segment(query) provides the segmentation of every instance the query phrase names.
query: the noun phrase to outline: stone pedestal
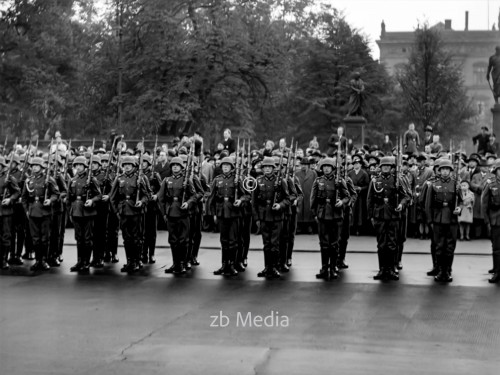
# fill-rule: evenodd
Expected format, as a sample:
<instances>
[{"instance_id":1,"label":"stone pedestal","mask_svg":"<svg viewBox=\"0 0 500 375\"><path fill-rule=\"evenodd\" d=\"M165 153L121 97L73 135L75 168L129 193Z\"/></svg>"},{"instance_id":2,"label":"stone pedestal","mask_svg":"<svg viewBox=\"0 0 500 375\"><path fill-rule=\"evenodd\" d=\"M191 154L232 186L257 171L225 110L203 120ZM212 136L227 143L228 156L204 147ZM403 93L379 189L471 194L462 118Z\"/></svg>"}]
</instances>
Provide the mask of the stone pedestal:
<instances>
[{"instance_id":1,"label":"stone pedestal","mask_svg":"<svg viewBox=\"0 0 500 375\"><path fill-rule=\"evenodd\" d=\"M365 127L367 123L366 117L358 116L349 116L343 119L344 129L345 127L344 133L347 139L352 139L353 145L358 148L362 148L365 143Z\"/></svg>"},{"instance_id":2,"label":"stone pedestal","mask_svg":"<svg viewBox=\"0 0 500 375\"><path fill-rule=\"evenodd\" d=\"M491 109L492 115L493 113L492 133L495 133L497 137L500 135L500 104L495 104Z\"/></svg>"}]
</instances>

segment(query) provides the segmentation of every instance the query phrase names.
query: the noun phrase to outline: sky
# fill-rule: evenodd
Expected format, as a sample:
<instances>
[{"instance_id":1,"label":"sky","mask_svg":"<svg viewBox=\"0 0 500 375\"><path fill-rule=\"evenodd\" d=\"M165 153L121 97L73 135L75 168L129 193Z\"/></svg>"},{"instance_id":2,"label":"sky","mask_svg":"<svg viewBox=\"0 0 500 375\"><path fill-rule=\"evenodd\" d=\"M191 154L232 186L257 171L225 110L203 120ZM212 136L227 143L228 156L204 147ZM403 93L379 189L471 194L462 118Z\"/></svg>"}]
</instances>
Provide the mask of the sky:
<instances>
[{"instance_id":1,"label":"sky","mask_svg":"<svg viewBox=\"0 0 500 375\"><path fill-rule=\"evenodd\" d=\"M343 11L346 21L369 38L372 55L375 59L379 59L379 49L375 42L379 38L382 20L384 20L387 32L402 31L412 31L419 25L427 21L430 26L450 18L452 22L452 29L459 30L465 30L465 12L469 10L469 30L491 30L494 22L498 31L498 17L500 9L500 0L317 0L318 3L326 3L330 4L339 10Z\"/></svg>"}]
</instances>

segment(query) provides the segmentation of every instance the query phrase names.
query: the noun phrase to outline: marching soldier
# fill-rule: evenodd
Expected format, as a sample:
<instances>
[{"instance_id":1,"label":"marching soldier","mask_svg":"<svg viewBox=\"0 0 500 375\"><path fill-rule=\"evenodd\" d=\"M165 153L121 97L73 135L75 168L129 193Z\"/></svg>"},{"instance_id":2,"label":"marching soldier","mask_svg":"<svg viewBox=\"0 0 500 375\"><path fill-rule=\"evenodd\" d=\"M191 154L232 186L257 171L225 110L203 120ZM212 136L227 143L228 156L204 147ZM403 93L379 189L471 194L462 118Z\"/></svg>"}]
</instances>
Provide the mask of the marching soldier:
<instances>
[{"instance_id":1,"label":"marching soldier","mask_svg":"<svg viewBox=\"0 0 500 375\"><path fill-rule=\"evenodd\" d=\"M154 264L156 261L155 256L155 252L157 233L157 222L158 206L157 195L160 189L162 180L158 172L155 172L152 166L152 159L150 155L143 155L143 164L144 174L148 181L151 191L151 198L147 205L145 216L145 225L143 246L142 253L142 259L143 263Z\"/></svg>"},{"instance_id":2,"label":"marching soldier","mask_svg":"<svg viewBox=\"0 0 500 375\"><path fill-rule=\"evenodd\" d=\"M236 181L235 167L233 158L229 157L224 157L221 162L222 174L216 176L211 185L211 194L209 198L210 206L212 212L215 217L220 229L220 238L222 253L222 265L218 270L214 271L215 275L235 276L239 272L233 267L237 259L239 233L238 232L238 220L241 216L241 212L240 208L243 202L250 201L250 196L242 189L241 180Z\"/></svg>"},{"instance_id":3,"label":"marching soldier","mask_svg":"<svg viewBox=\"0 0 500 375\"><path fill-rule=\"evenodd\" d=\"M481 196L481 203L482 211L484 215L484 219L489 228L490 237L492 244L493 267L492 271L493 275L488 281L491 283L498 283L500 280L500 162L496 162L492 170L494 177L486 185Z\"/></svg>"},{"instance_id":4,"label":"marching soldier","mask_svg":"<svg viewBox=\"0 0 500 375\"><path fill-rule=\"evenodd\" d=\"M257 187L253 193L253 213L256 224L260 228L263 240L264 250L264 261L265 267L262 271L258 273L258 277L280 278L280 274L277 268L279 260L279 242L284 213L290 203L286 181L278 175L274 173L276 166L272 157L265 157L261 164L264 175L257 177Z\"/></svg>"},{"instance_id":5,"label":"marching soldier","mask_svg":"<svg viewBox=\"0 0 500 375\"><path fill-rule=\"evenodd\" d=\"M13 217L12 215L13 226L11 242L11 253L8 264L12 265L22 265L23 263L21 257L25 239L26 218L26 214L23 208L20 198L20 193L18 198L12 202L13 210ZM20 187L24 184L27 175L19 168L21 161L19 155L15 154L12 161L11 170L11 175L17 182Z\"/></svg>"},{"instance_id":6,"label":"marching soldier","mask_svg":"<svg viewBox=\"0 0 500 375\"><path fill-rule=\"evenodd\" d=\"M63 221L64 205L64 201L67 195L67 185L62 175L59 171L60 166L63 164L59 156L56 161L56 156L52 154L53 162L54 168L51 172L52 176L56 182L60 193L60 195L52 206L51 230L49 244L49 253L48 264L52 267L60 267L60 259L59 261L60 251L61 235L61 222Z\"/></svg>"},{"instance_id":7,"label":"marching soldier","mask_svg":"<svg viewBox=\"0 0 500 375\"><path fill-rule=\"evenodd\" d=\"M101 158L102 167L106 172L108 176L103 183L102 192L102 201L105 205L105 214L107 219L106 234L104 261L105 262L119 263L119 260L117 256L118 242L118 235L119 221L117 216L112 209L109 199L109 196L116 174L115 172L111 170L112 159L113 155L107 154L103 154Z\"/></svg>"},{"instance_id":8,"label":"marching soldier","mask_svg":"<svg viewBox=\"0 0 500 375\"><path fill-rule=\"evenodd\" d=\"M71 179L68 190L68 201L70 208L70 214L74 227L75 239L77 243L77 263L69 269L72 272L78 272L82 274L89 274L90 259L93 248L94 226L94 221L98 213L97 206L102 197L97 179L87 171L88 163L87 159L83 156L79 156L74 159L73 164L76 171L75 176Z\"/></svg>"},{"instance_id":9,"label":"marching soldier","mask_svg":"<svg viewBox=\"0 0 500 375\"><path fill-rule=\"evenodd\" d=\"M430 184L426 196L425 208L428 225L432 224L433 230L434 240L436 247L436 256L439 272L435 277L435 281L442 282L450 282L453 280L451 274L453 259L457 240L458 222L458 216L461 210L459 206L461 199L457 186L456 180L451 177L453 166L450 160L442 160L439 165L440 177Z\"/></svg>"},{"instance_id":10,"label":"marching soldier","mask_svg":"<svg viewBox=\"0 0 500 375\"><path fill-rule=\"evenodd\" d=\"M165 270L165 273L171 273L178 275L186 273L185 262L188 253L189 227L189 209L195 204L196 198L196 194L192 182L186 172L183 173L184 166L182 158L178 157L173 157L170 164L172 175L164 179L158 194L158 199L162 215L167 224L167 229L169 234L168 239L171 249L173 261L173 265L169 268Z\"/></svg>"},{"instance_id":11,"label":"marching soldier","mask_svg":"<svg viewBox=\"0 0 500 375\"><path fill-rule=\"evenodd\" d=\"M96 201L93 207L97 214L94 216L92 245L92 260L89 266L96 268L104 268L104 260L106 239L107 221L107 216L108 210L107 208L108 202L102 200L102 194L100 199ZM92 155L91 175L96 181L101 193L104 191L106 180L105 172L102 168L102 158L98 155Z\"/></svg>"},{"instance_id":12,"label":"marching soldier","mask_svg":"<svg viewBox=\"0 0 500 375\"><path fill-rule=\"evenodd\" d=\"M405 189L402 184L397 181L398 176L394 176L391 172L395 164L394 157L382 157L380 163L381 172L379 176L373 177L369 185L367 201L368 215L370 217L377 236L377 241L379 268L379 272L374 277L375 280L399 280L399 277L394 268L394 262L397 252L397 239L401 216L401 212L409 200Z\"/></svg>"},{"instance_id":13,"label":"marching soldier","mask_svg":"<svg viewBox=\"0 0 500 375\"><path fill-rule=\"evenodd\" d=\"M0 194L2 194L2 199L0 207L0 216L1 220L0 231L0 253L1 269L8 269L7 257L11 249L12 227L12 221L14 210L13 206L20 195L20 189L15 178L8 172L9 165L7 165L4 157L0 156Z\"/></svg>"},{"instance_id":14,"label":"marching soldier","mask_svg":"<svg viewBox=\"0 0 500 375\"><path fill-rule=\"evenodd\" d=\"M50 175L47 177L46 167L41 157L34 157L31 161L32 175L25 182L22 193L22 203L29 220L29 228L35 252L36 263L31 267L31 271L42 270L49 270L50 266L47 263L49 241L51 220L51 213L52 205L58 198L60 194L55 180Z\"/></svg>"},{"instance_id":15,"label":"marching soldier","mask_svg":"<svg viewBox=\"0 0 500 375\"><path fill-rule=\"evenodd\" d=\"M124 156L122 160L123 173L116 178L113 184L109 200L114 211L118 216L124 244L127 261L120 271L131 273L137 271L141 260L142 244L142 219L143 211L148 201L148 193L147 184L143 176L140 176L136 169L137 162L135 156Z\"/></svg>"},{"instance_id":16,"label":"marching soldier","mask_svg":"<svg viewBox=\"0 0 500 375\"><path fill-rule=\"evenodd\" d=\"M320 245L322 267L316 277L322 279L338 279L337 269L338 251L338 243L344 210L344 206L348 204L350 196L345 181L336 178L334 171L337 167L334 158L326 158L320 162L319 168L322 172L322 176L315 179L312 189L310 199L310 203L311 209L318 223L318 233Z\"/></svg>"}]
</instances>

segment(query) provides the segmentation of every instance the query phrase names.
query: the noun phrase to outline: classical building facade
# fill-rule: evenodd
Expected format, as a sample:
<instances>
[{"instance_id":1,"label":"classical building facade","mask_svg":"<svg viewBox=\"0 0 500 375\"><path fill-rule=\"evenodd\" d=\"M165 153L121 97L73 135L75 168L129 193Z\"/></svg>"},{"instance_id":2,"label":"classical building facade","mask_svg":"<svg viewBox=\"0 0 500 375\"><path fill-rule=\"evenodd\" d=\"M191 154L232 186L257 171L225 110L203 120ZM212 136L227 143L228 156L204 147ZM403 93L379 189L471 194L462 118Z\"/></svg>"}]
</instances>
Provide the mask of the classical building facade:
<instances>
[{"instance_id":1,"label":"classical building facade","mask_svg":"<svg viewBox=\"0 0 500 375\"><path fill-rule=\"evenodd\" d=\"M460 31L452 29L451 20L445 20L445 23L439 23L432 27L440 29L446 47L453 55L462 68L466 87L470 96L477 104L480 111L489 110L493 106L494 102L492 94L486 78L486 74L489 56L495 54L495 47L500 45L500 32L493 25L493 30L468 30L468 12L466 14L465 30ZM380 39L376 41L380 50L380 62L385 65L390 74L394 74L398 67L407 62L414 38L414 31L400 32L390 32L386 31L384 22L382 20Z\"/></svg>"}]
</instances>

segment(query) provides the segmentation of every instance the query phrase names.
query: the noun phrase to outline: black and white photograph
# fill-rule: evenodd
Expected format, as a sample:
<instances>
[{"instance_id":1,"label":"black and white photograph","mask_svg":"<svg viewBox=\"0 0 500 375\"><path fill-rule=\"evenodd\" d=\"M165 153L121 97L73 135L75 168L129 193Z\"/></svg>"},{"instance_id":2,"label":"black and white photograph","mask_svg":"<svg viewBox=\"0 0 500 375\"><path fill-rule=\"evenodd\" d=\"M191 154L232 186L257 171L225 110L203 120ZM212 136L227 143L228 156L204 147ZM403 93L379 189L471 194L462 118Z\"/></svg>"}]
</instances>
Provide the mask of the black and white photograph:
<instances>
[{"instance_id":1,"label":"black and white photograph","mask_svg":"<svg viewBox=\"0 0 500 375\"><path fill-rule=\"evenodd\" d=\"M500 367L500 205L500 99L500 0L0 0L0 375L151 375L155 374L260 375L348 374L421 375L497 374Z\"/></svg>"}]
</instances>

